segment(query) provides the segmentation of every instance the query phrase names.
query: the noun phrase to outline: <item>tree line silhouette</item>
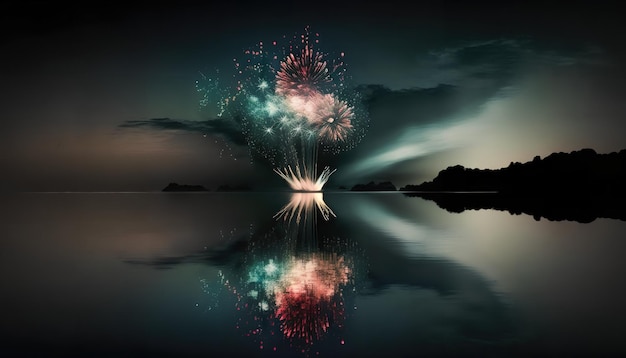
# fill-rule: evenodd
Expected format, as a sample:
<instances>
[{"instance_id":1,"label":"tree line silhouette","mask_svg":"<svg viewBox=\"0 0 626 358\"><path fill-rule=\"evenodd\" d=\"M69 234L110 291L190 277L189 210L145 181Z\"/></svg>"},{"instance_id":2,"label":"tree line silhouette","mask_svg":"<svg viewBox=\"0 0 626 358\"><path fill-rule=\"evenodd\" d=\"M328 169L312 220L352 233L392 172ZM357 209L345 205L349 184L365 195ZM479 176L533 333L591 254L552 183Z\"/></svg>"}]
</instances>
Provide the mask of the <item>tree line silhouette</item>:
<instances>
[{"instance_id":1,"label":"tree line silhouette","mask_svg":"<svg viewBox=\"0 0 626 358\"><path fill-rule=\"evenodd\" d=\"M435 201L438 206L450 212L460 213L466 210L492 209L506 211L512 214L529 214L539 221L542 217L551 220L567 220L587 223L599 218L612 218L626 221L626 206L623 201L626 197L626 150L604 154L598 154L591 148L567 153L554 153L542 159L538 156L526 163L511 163L508 167L494 170L486 169L469 169L459 165L450 167L440 172L434 180L417 185L408 185L402 188L406 196L413 196Z\"/></svg>"},{"instance_id":2,"label":"tree line silhouette","mask_svg":"<svg viewBox=\"0 0 626 358\"><path fill-rule=\"evenodd\" d=\"M567 153L553 153L542 159L538 156L526 163L512 162L508 167L494 170L488 169L474 169L466 168L460 165L452 166L442 171L431 181L416 185L408 185L400 189L405 191L491 191L509 195L538 196L588 195L593 196L626 195L626 149L606 154L598 154L592 149L584 149Z\"/></svg>"}]
</instances>

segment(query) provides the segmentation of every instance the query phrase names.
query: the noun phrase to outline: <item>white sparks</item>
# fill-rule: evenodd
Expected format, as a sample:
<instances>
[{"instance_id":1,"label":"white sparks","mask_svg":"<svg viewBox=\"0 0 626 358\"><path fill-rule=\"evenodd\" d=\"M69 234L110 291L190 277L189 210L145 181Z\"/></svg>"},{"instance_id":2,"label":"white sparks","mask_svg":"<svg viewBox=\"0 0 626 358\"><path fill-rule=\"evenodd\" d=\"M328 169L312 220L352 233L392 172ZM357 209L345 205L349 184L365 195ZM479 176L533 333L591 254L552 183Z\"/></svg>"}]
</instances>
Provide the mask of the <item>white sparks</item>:
<instances>
[{"instance_id":1,"label":"white sparks","mask_svg":"<svg viewBox=\"0 0 626 358\"><path fill-rule=\"evenodd\" d=\"M277 104L271 101L268 101L266 104L265 109L267 112L269 116L274 116L279 110L279 108Z\"/></svg>"},{"instance_id":2,"label":"white sparks","mask_svg":"<svg viewBox=\"0 0 626 358\"><path fill-rule=\"evenodd\" d=\"M276 272L278 268L271 258L268 263L264 268L265 272L269 275L271 275Z\"/></svg>"},{"instance_id":3,"label":"white sparks","mask_svg":"<svg viewBox=\"0 0 626 358\"><path fill-rule=\"evenodd\" d=\"M323 186L325 185L329 178L337 169L331 171L329 167L325 168L317 179L318 180L313 180L307 171L302 172L299 166L296 166L295 173L290 166L283 169L274 169L274 171L286 181L294 191L317 192L322 191Z\"/></svg>"},{"instance_id":4,"label":"white sparks","mask_svg":"<svg viewBox=\"0 0 626 358\"><path fill-rule=\"evenodd\" d=\"M323 200L323 194L320 192L313 193L293 193L289 203L282 208L274 217L277 219L282 218L286 221L291 221L296 216L296 223L300 223L303 212L305 217L311 214L315 206L317 208L327 222L330 218L330 216L336 217L335 213L332 210Z\"/></svg>"}]
</instances>

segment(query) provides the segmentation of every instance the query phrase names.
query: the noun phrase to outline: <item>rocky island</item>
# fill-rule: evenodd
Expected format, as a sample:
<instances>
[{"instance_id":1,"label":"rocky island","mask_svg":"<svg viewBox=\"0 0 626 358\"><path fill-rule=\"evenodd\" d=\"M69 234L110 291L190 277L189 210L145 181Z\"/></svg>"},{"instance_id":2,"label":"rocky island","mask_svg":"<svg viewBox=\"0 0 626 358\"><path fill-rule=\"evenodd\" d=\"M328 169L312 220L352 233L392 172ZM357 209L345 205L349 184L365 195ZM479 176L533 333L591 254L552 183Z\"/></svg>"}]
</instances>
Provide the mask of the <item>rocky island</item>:
<instances>
[{"instance_id":1,"label":"rocky island","mask_svg":"<svg viewBox=\"0 0 626 358\"><path fill-rule=\"evenodd\" d=\"M351 191L397 191L397 188L389 181L382 182L378 183L372 181L366 184L358 184L354 185L351 189Z\"/></svg>"}]
</instances>

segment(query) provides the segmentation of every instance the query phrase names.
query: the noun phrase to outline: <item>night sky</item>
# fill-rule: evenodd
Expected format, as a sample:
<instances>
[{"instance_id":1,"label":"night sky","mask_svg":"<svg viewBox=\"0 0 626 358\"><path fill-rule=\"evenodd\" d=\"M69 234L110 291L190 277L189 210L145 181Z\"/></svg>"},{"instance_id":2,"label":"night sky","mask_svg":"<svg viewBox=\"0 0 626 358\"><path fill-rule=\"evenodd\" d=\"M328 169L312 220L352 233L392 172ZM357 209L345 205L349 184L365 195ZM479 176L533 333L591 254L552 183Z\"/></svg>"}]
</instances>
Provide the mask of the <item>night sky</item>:
<instances>
[{"instance_id":1,"label":"night sky","mask_svg":"<svg viewBox=\"0 0 626 358\"><path fill-rule=\"evenodd\" d=\"M621 11L606 2L569 2L563 5L505 1L499 2L428 1L407 9L405 2L387 1L357 5L346 2L255 2L195 3L151 1L141 5L96 0L80 6L69 2L17 1L2 5L0 43L1 82L0 183L5 190L60 191L160 190L171 181L215 187L221 184L249 184L256 188L287 187L261 159L251 161L249 150L212 121L211 114L200 109L195 84L200 72L232 67L232 59L256 43L302 32L307 25L320 34L322 51L344 52L351 82L367 94L370 128L358 147L329 159L337 171L326 186L350 186L359 182L390 180L398 186L432 179L442 169L455 164L479 168L500 168L514 161L525 162L537 155L591 148L602 154L626 148L625 45Z\"/></svg>"}]
</instances>

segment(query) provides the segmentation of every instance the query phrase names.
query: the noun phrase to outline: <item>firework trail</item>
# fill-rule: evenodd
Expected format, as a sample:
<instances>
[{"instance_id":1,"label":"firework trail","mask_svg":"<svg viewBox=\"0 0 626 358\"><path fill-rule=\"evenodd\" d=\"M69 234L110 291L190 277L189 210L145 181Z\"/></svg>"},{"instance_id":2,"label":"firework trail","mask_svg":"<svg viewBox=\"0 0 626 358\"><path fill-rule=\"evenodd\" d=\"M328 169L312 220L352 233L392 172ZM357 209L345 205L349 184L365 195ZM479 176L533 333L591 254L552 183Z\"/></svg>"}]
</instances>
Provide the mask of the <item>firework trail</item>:
<instances>
[{"instance_id":1,"label":"firework trail","mask_svg":"<svg viewBox=\"0 0 626 358\"><path fill-rule=\"evenodd\" d=\"M346 66L343 52L337 57L318 51L319 33L312 34L307 26L304 33L287 40L284 35L284 45L275 40L268 43L260 42L253 48L244 50L243 58L233 58L234 72L231 78L225 81L202 74L202 79L195 84L202 96L200 106L207 109L214 98L219 120L231 120L237 124L246 138L250 151L268 160L274 171L286 181L294 191L320 191L334 171L326 167L318 174L318 154L320 150L334 154L351 149L359 143L367 129L368 117L359 94L346 84ZM222 83L231 83L230 88L223 88Z\"/></svg>"}]
</instances>

